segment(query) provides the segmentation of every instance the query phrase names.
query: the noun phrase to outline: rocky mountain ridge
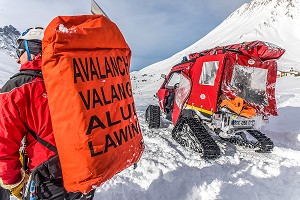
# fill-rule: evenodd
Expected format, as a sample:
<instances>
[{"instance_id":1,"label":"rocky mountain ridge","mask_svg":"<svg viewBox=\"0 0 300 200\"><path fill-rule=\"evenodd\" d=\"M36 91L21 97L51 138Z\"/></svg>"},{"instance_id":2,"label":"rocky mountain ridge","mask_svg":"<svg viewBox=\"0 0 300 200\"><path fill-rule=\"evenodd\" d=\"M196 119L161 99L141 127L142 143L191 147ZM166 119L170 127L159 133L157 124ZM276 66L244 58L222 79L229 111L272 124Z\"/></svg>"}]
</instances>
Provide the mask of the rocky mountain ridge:
<instances>
[{"instance_id":1,"label":"rocky mountain ridge","mask_svg":"<svg viewBox=\"0 0 300 200\"><path fill-rule=\"evenodd\" d=\"M2 28L0 28L0 51L3 51L10 56L14 58L16 58L16 53L17 45L16 41L19 36L20 36L20 32L13 26L11 25L7 25L9 26L5 26Z\"/></svg>"},{"instance_id":2,"label":"rocky mountain ridge","mask_svg":"<svg viewBox=\"0 0 300 200\"><path fill-rule=\"evenodd\" d=\"M274 16L276 16L279 14L275 11L278 11L278 7L285 10L285 16L290 18L293 19L297 18L298 15L299 17L300 9L299 11L300 4L299 0L252 0L251 2L242 6L229 16L228 18L235 16L235 17L239 17L251 14L261 10L267 9L270 10L270 14Z\"/></svg>"}]
</instances>

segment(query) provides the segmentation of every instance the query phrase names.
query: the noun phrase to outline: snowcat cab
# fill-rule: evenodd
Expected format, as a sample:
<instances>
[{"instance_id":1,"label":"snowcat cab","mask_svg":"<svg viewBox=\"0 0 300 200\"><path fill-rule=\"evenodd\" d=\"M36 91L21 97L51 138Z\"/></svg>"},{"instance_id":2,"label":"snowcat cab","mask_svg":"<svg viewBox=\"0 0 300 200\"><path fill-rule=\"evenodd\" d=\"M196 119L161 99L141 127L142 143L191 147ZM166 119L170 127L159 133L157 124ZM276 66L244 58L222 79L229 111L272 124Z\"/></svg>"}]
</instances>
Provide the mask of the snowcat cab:
<instances>
[{"instance_id":1,"label":"snowcat cab","mask_svg":"<svg viewBox=\"0 0 300 200\"><path fill-rule=\"evenodd\" d=\"M244 43L218 47L189 55L189 59L184 58L182 62L174 66L166 77L164 82L158 91L157 96L159 100L159 106L155 105L150 105L146 111L146 121L150 128L160 128L160 117L161 113L174 124L174 128L172 132L172 136L178 143L195 151L200 153L205 159L212 159L220 156L220 150L212 136L214 134L218 135L221 139L234 144L254 149L258 152L270 152L274 146L273 142L269 138L259 131L261 125L268 122L268 117L272 115L276 117L277 113L275 94L275 88L277 69L277 65L276 60L282 56L285 50L272 44L260 41L244 42Z\"/></svg>"}]
</instances>

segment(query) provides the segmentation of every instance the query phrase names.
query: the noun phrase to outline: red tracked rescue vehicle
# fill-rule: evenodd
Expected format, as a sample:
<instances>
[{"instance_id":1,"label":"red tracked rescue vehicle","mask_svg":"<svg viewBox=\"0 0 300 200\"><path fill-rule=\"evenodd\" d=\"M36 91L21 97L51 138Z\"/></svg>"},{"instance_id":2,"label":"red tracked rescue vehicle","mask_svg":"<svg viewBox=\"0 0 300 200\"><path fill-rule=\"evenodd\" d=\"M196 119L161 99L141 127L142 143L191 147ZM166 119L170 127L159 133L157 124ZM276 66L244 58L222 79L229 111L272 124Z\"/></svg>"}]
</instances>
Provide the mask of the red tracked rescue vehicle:
<instances>
[{"instance_id":1,"label":"red tracked rescue vehicle","mask_svg":"<svg viewBox=\"0 0 300 200\"><path fill-rule=\"evenodd\" d=\"M147 122L150 128L160 128L160 115L164 116L174 124L174 128L172 132L172 136L178 143L199 153L206 159L212 159L220 156L220 149L214 139L216 135L223 140L238 145L254 149L258 152L269 152L273 150L274 145L270 138L260 132L260 128L263 124L268 122L269 116L276 116L277 112L275 96L275 87L277 71L277 65L276 61L284 54L285 50L279 47L269 43L260 41L252 41L215 48L196 53L191 54L173 67L168 75L162 75L165 80L156 94L159 101L159 105L151 105L147 108L145 116Z\"/></svg>"}]
</instances>

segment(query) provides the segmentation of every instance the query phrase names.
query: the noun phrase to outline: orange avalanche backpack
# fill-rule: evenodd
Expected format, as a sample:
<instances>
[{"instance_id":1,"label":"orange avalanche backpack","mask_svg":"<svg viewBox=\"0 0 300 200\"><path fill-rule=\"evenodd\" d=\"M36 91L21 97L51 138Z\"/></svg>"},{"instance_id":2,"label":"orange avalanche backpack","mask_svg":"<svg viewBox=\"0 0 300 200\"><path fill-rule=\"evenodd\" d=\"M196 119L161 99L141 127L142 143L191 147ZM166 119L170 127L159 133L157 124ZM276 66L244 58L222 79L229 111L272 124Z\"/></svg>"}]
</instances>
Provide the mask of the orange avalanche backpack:
<instances>
[{"instance_id":1,"label":"orange avalanche backpack","mask_svg":"<svg viewBox=\"0 0 300 200\"><path fill-rule=\"evenodd\" d=\"M101 184L140 159L144 146L141 130L137 118L130 79L130 65L131 51L118 27L107 18L101 15L85 15L81 16L58 16L49 24L44 33L43 44L42 71L48 96L48 100L53 127L53 131L61 164L65 189L69 192L78 192L87 193L92 189Z\"/></svg>"}]
</instances>

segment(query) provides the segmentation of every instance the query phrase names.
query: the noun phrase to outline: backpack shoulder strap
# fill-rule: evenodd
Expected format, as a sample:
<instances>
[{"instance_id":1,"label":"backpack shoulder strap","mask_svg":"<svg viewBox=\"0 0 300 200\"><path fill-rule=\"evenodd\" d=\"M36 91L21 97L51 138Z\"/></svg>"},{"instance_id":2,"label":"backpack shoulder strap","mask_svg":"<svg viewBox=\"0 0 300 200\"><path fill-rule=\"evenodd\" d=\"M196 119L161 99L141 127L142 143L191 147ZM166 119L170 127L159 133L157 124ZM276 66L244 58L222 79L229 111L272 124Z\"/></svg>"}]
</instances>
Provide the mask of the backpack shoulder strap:
<instances>
[{"instance_id":1,"label":"backpack shoulder strap","mask_svg":"<svg viewBox=\"0 0 300 200\"><path fill-rule=\"evenodd\" d=\"M29 76L34 77L32 78L38 77L43 79L42 73L41 71L33 70L26 70L22 71L12 76L10 79L12 79L19 76L26 75L24 76Z\"/></svg>"},{"instance_id":2,"label":"backpack shoulder strap","mask_svg":"<svg viewBox=\"0 0 300 200\"><path fill-rule=\"evenodd\" d=\"M43 139L36 134L38 133L36 133L30 129L28 127L27 129L28 131L33 137L34 138L40 143L47 148L57 154L58 152L57 153L57 148L53 145Z\"/></svg>"},{"instance_id":3,"label":"backpack shoulder strap","mask_svg":"<svg viewBox=\"0 0 300 200\"><path fill-rule=\"evenodd\" d=\"M27 127L26 128L27 130L32 136L34 138L40 143L47 148L57 154L57 148L53 145L46 141L40 137L32 130ZM25 70L16 74L9 79L12 79L19 76L26 75L24 76L29 76L34 77L32 78L38 77L43 79L42 73L41 71L33 70Z\"/></svg>"},{"instance_id":4,"label":"backpack shoulder strap","mask_svg":"<svg viewBox=\"0 0 300 200\"><path fill-rule=\"evenodd\" d=\"M31 81L37 77L41 78L43 81L43 77L41 71L35 70L24 70L26 71L22 71L12 76L4 85L0 90L0 92L9 92L15 88L22 86L23 84L31 82Z\"/></svg>"}]
</instances>

